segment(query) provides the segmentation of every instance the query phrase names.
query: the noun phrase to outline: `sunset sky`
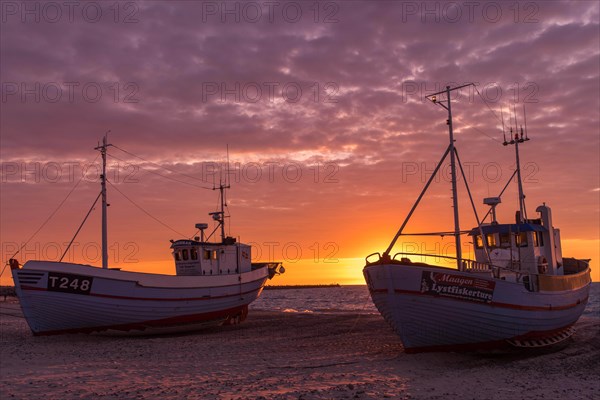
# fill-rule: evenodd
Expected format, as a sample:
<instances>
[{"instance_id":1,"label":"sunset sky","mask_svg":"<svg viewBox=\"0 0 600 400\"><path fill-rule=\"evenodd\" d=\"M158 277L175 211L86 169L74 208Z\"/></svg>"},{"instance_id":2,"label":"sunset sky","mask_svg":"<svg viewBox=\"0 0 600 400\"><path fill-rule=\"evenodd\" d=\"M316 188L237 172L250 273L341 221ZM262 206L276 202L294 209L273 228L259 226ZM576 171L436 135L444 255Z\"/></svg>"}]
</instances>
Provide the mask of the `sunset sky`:
<instances>
[{"instance_id":1,"label":"sunset sky","mask_svg":"<svg viewBox=\"0 0 600 400\"><path fill-rule=\"evenodd\" d=\"M555 226L561 229L563 255L592 259L593 280L600 281L600 122L600 54L599 3L594 1L480 2L337 1L224 2L220 1L44 2L1 1L0 68L2 91L0 123L2 264L29 239L79 182L63 205L17 256L21 263L31 259L58 260L100 190L97 143L109 129L109 173L109 264L131 270L174 274L168 240L194 236L196 222L211 222L207 213L217 210L218 192L211 189L229 155L231 189L228 194L229 234L253 245L253 260L281 260L288 271L273 284L363 283L364 256L386 248L448 144L446 113L423 97L446 86L474 82L477 86L457 92L453 107L456 144L480 215L488 211L481 198L498 194L514 170L514 148L502 146L501 107L508 130L514 108L521 126L525 104L529 141L520 148L529 217L543 201L552 208ZM441 231L453 229L449 172L446 167L407 227L408 232ZM76 240L76 244L63 260L100 265L100 206L96 207ZM400 240L395 250L454 254L453 237L411 237ZM507 190L498 209L499 220L513 223L517 197L514 183ZM461 181L461 228L468 229L476 225ZM6 271L1 284L13 284ZM463 238L465 256L469 256L467 237Z\"/></svg>"}]
</instances>

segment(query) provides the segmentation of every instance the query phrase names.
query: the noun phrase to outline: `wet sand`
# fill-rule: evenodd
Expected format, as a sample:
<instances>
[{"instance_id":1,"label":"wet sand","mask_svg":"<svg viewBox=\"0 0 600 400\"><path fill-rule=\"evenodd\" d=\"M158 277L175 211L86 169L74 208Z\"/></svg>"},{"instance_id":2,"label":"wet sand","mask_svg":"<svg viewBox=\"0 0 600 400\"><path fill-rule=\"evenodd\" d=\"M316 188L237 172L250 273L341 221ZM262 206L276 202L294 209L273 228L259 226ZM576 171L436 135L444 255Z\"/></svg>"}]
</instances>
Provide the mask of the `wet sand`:
<instances>
[{"instance_id":1,"label":"wet sand","mask_svg":"<svg viewBox=\"0 0 600 400\"><path fill-rule=\"evenodd\" d=\"M246 321L239 326L214 328L191 334L154 337L116 337L81 335L67 335L48 337L33 337L23 318L17 300L0 301L0 398L91 399L140 398L189 399L340 399L344 398L447 399L600 399L600 318L582 318L576 326L577 332L568 345L546 353L488 354L432 353L408 355L404 353L400 341L379 315L333 314L307 314L252 311Z\"/></svg>"}]
</instances>

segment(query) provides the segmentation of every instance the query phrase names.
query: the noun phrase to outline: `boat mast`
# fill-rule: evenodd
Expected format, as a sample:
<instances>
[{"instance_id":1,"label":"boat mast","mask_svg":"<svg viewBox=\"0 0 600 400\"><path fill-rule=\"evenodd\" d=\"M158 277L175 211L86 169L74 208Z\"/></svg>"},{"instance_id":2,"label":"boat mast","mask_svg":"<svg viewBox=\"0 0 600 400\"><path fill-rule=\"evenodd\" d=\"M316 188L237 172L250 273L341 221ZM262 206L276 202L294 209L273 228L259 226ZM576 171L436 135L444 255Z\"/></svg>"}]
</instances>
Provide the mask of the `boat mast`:
<instances>
[{"instance_id":1,"label":"boat mast","mask_svg":"<svg viewBox=\"0 0 600 400\"><path fill-rule=\"evenodd\" d=\"M525 195L523 189L521 173L520 165L519 148L519 144L531 139L523 136L523 128L520 129L520 137L518 130L512 137L512 127L511 129L511 138L510 142L504 141L503 144L504 146L511 145L515 145L516 169L518 188L519 216L519 221L516 222L519 223L527 219L526 209L525 202Z\"/></svg>"},{"instance_id":2,"label":"boat mast","mask_svg":"<svg viewBox=\"0 0 600 400\"><path fill-rule=\"evenodd\" d=\"M447 95L448 117L449 136L450 146L451 170L453 204L455 233L454 234L455 238L457 262L457 266L460 271L461 268L462 252L460 238L459 213L458 206L458 198L456 172L456 159L454 143L451 107L450 94L450 86L446 86L446 91Z\"/></svg>"},{"instance_id":3,"label":"boat mast","mask_svg":"<svg viewBox=\"0 0 600 400\"><path fill-rule=\"evenodd\" d=\"M452 193L454 217L454 232L456 249L457 269L462 271L462 253L460 237L460 229L459 216L457 182L455 145L454 144L452 116L450 91L451 92L474 84L470 83L453 88L446 86L446 90L426 96L428 98L435 104L439 105L446 109L448 113L447 123L449 132L449 144L451 168ZM442 94L446 94L446 104L438 101L436 96Z\"/></svg>"},{"instance_id":4,"label":"boat mast","mask_svg":"<svg viewBox=\"0 0 600 400\"><path fill-rule=\"evenodd\" d=\"M228 184L227 186L220 184L219 188L221 201L220 202L220 214L221 222L220 220L221 230L221 237L223 244L225 241L225 217L224 208L225 204L224 195L224 189L229 188Z\"/></svg>"},{"instance_id":5,"label":"boat mast","mask_svg":"<svg viewBox=\"0 0 600 400\"><path fill-rule=\"evenodd\" d=\"M453 88L447 85L446 90L424 96L435 104L439 105L448 111L448 116L447 123L449 127L449 145L441 159L438 163L431 176L398 231L388 247L384 252L381 258L384 261L390 261L390 253L396 242L402 234L403 230L434 178L444 161L449 152L451 156L451 165L452 193L454 213L454 232L457 257L456 256L458 270L462 270L462 252L460 240L460 229L457 190L457 183L456 162L457 156L454 144L452 118L450 92L456 90L475 84L470 83ZM437 100L437 95L446 94L446 104Z\"/></svg>"},{"instance_id":6,"label":"boat mast","mask_svg":"<svg viewBox=\"0 0 600 400\"><path fill-rule=\"evenodd\" d=\"M108 146L111 146L111 144L107 144L107 137L110 130L104 135L102 145L99 144L94 150L99 150L102 156L102 174L100 175L101 181L102 207L102 268L107 269L108 267L108 256L107 233L107 207L106 176L106 150Z\"/></svg>"},{"instance_id":7,"label":"boat mast","mask_svg":"<svg viewBox=\"0 0 600 400\"><path fill-rule=\"evenodd\" d=\"M219 222L221 233L221 242L225 244L225 214L224 207L226 206L225 199L225 189L229 189L230 185L228 181L229 169L229 156L228 145L227 147L227 172L224 180L220 177L218 190L220 191L220 211L209 213L215 221ZM218 188L213 187L213 191Z\"/></svg>"}]
</instances>

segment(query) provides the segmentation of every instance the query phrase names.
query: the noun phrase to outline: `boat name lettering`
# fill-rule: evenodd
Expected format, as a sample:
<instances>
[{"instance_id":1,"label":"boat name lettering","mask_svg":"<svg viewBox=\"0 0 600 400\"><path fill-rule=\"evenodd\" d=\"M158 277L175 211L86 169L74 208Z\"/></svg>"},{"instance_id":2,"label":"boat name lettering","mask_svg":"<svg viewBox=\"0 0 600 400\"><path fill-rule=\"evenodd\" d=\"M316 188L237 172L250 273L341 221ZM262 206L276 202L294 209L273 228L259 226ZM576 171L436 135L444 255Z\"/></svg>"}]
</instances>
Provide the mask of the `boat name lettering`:
<instances>
[{"instance_id":1,"label":"boat name lettering","mask_svg":"<svg viewBox=\"0 0 600 400\"><path fill-rule=\"evenodd\" d=\"M432 271L423 271L421 281L421 293L429 295L459 298L459 299L489 303L492 301L495 284L495 282L482 279L463 277L449 274L430 272Z\"/></svg>"},{"instance_id":2,"label":"boat name lettering","mask_svg":"<svg viewBox=\"0 0 600 400\"><path fill-rule=\"evenodd\" d=\"M450 275L451 274L436 274L439 281L461 285L473 285L475 279L459 277Z\"/></svg>"},{"instance_id":3,"label":"boat name lettering","mask_svg":"<svg viewBox=\"0 0 600 400\"><path fill-rule=\"evenodd\" d=\"M93 277L83 276L71 274L57 273L51 272L48 276L48 280L47 289L50 291L54 291L79 294L89 294L92 287Z\"/></svg>"}]
</instances>

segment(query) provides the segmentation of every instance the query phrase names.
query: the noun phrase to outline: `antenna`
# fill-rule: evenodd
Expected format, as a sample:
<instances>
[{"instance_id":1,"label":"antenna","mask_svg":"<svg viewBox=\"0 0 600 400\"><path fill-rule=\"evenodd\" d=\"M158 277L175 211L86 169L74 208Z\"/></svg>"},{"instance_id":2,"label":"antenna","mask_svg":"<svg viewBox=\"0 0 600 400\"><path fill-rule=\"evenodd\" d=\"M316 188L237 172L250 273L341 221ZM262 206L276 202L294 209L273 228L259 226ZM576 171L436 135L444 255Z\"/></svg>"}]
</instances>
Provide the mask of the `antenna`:
<instances>
[{"instance_id":1,"label":"antenna","mask_svg":"<svg viewBox=\"0 0 600 400\"><path fill-rule=\"evenodd\" d=\"M525 104L523 104L524 119L525 127L525 141L529 140L528 135L527 125L526 118L526 113Z\"/></svg>"},{"instance_id":2,"label":"antenna","mask_svg":"<svg viewBox=\"0 0 600 400\"><path fill-rule=\"evenodd\" d=\"M520 130L520 142L523 142L524 140L523 136L524 134L523 125L521 125Z\"/></svg>"},{"instance_id":3,"label":"antenna","mask_svg":"<svg viewBox=\"0 0 600 400\"><path fill-rule=\"evenodd\" d=\"M510 105L508 105L509 119L509 134L510 142L509 140L508 144L514 144L513 127L512 122L513 124L513 115L510 110Z\"/></svg>"},{"instance_id":4,"label":"antenna","mask_svg":"<svg viewBox=\"0 0 600 400\"><path fill-rule=\"evenodd\" d=\"M229 161L229 147L227 143L226 145L226 149L227 165L225 181L225 184L228 185L230 184L229 175L230 162Z\"/></svg>"},{"instance_id":5,"label":"antenna","mask_svg":"<svg viewBox=\"0 0 600 400\"><path fill-rule=\"evenodd\" d=\"M222 243L226 243L225 228L225 218L226 218L224 209L227 205L225 199L225 189L230 188L227 177L228 170L224 180L222 174L222 169L221 167L220 172L219 186L218 189L220 193L220 207L219 211L209 213L215 221L219 224L221 232L221 237ZM229 156L228 145L227 148L227 168L229 168ZM213 187L213 191L217 189L216 187Z\"/></svg>"},{"instance_id":6,"label":"antenna","mask_svg":"<svg viewBox=\"0 0 600 400\"><path fill-rule=\"evenodd\" d=\"M504 138L503 145L505 146L509 143L506 141L505 128L505 127L503 115L503 108L501 105L501 117L502 121L503 137Z\"/></svg>"},{"instance_id":7,"label":"antenna","mask_svg":"<svg viewBox=\"0 0 600 400\"><path fill-rule=\"evenodd\" d=\"M523 136L523 127L521 124L519 137L519 126L517 121L516 104L517 103L513 103L513 111L515 122L515 131L513 137L513 130L511 125L510 131L511 137L511 141L507 143L515 146L516 168L517 181L518 185L518 196L519 208L517 224L527 220L527 216L525 202L525 195L523 191L521 172L520 165L519 148L519 144L529 139L525 139Z\"/></svg>"},{"instance_id":8,"label":"antenna","mask_svg":"<svg viewBox=\"0 0 600 400\"><path fill-rule=\"evenodd\" d=\"M226 153L227 163L225 180L225 184L226 188L230 188L230 173L229 152L229 147L227 142L226 147ZM225 190L222 195L225 196L224 201L224 207L228 207L226 194ZM223 208L223 220L225 217L225 212ZM229 233L231 233L231 228L229 225Z\"/></svg>"},{"instance_id":9,"label":"antenna","mask_svg":"<svg viewBox=\"0 0 600 400\"><path fill-rule=\"evenodd\" d=\"M215 174L216 176L216 170L213 170L212 177L213 183L212 181L213 185L213 190L217 189L216 188L216 179ZM213 162L213 165L216 169L216 163Z\"/></svg>"},{"instance_id":10,"label":"antenna","mask_svg":"<svg viewBox=\"0 0 600 400\"><path fill-rule=\"evenodd\" d=\"M517 118L516 107L516 103L513 103L513 108L515 123L515 139L518 140L518 125Z\"/></svg>"}]
</instances>

